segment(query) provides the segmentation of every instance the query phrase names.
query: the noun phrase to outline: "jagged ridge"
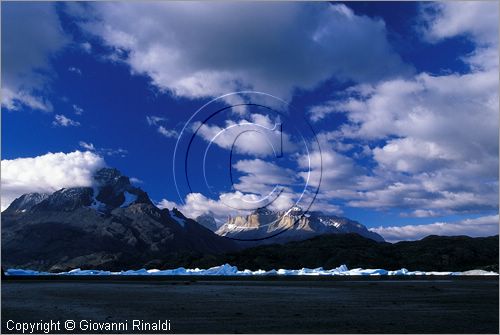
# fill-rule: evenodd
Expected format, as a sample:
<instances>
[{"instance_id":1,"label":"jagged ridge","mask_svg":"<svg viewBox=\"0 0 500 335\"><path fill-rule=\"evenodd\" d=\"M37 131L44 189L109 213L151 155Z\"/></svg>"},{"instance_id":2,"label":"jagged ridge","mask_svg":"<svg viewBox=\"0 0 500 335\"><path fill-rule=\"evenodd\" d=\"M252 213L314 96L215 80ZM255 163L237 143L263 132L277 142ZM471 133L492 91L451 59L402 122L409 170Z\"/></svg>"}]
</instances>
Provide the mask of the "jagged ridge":
<instances>
[{"instance_id":1,"label":"jagged ridge","mask_svg":"<svg viewBox=\"0 0 500 335\"><path fill-rule=\"evenodd\" d=\"M78 267L96 267L110 269L130 268L147 266L168 267L182 264L183 255L197 255L215 254L237 249L232 241L219 236L185 216L177 210L159 209L151 201L146 192L130 184L129 178L123 175L116 169L105 168L95 172L95 187L78 187L61 189L49 195L36 193L26 194L15 200L2 214L2 262L4 267L21 267L47 271L58 271Z\"/></svg>"},{"instance_id":2,"label":"jagged ridge","mask_svg":"<svg viewBox=\"0 0 500 335\"><path fill-rule=\"evenodd\" d=\"M327 215L320 212L305 212L299 207L296 206L286 211L273 211L263 208L259 209L248 215L244 216L238 216L229 218L227 222L216 231L218 235L240 239L260 239L283 232L277 236L261 242L262 243L271 243L306 239L318 235L336 233L356 233L362 236L378 241L384 241L380 235L370 231L364 226L358 222L342 217L331 215Z\"/></svg>"}]
</instances>

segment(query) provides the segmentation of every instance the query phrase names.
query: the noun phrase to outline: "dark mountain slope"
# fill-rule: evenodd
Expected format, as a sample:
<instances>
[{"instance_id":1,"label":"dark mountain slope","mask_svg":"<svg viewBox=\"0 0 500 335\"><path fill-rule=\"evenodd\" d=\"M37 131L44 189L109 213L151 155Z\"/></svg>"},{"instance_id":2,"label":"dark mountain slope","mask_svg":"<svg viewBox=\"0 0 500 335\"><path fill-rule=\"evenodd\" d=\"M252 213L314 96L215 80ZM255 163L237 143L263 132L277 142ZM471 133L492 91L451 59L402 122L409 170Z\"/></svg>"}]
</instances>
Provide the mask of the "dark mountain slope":
<instances>
[{"instance_id":1,"label":"dark mountain slope","mask_svg":"<svg viewBox=\"0 0 500 335\"><path fill-rule=\"evenodd\" d=\"M145 192L131 185L127 177L123 176L115 169L102 169L96 173L97 188L79 187L59 190L50 195L24 195L12 203L10 207L2 213L2 265L5 269L13 267L55 271L77 268L95 268L116 270L152 266L158 263L180 266L184 257L189 257L221 253L237 249L234 242L219 236L192 220L185 217L177 210L160 209L154 206Z\"/></svg>"},{"instance_id":2,"label":"dark mountain slope","mask_svg":"<svg viewBox=\"0 0 500 335\"><path fill-rule=\"evenodd\" d=\"M293 269L322 267L326 269L337 267L342 264L346 264L350 268L374 268L395 269L406 268L410 270L433 271L461 271L475 269L482 269L498 271L499 249L499 241L498 236L479 238L474 238L463 236L446 237L442 236L430 236L418 241L404 242L395 243L377 242L356 234L332 234L320 236L307 240L255 247L215 258L207 258L203 261L193 262L192 266L207 267L227 263L237 266L241 269L262 269L266 270L284 268Z\"/></svg>"}]
</instances>

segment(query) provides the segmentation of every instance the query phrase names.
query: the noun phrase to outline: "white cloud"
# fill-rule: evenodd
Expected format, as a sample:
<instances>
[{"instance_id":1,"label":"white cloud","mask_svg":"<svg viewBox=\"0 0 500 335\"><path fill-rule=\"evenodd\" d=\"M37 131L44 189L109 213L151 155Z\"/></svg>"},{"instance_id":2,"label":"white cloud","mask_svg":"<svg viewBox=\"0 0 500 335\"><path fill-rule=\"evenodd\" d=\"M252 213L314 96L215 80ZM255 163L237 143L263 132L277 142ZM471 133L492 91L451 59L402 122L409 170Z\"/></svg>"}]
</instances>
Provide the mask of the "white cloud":
<instances>
[{"instance_id":1,"label":"white cloud","mask_svg":"<svg viewBox=\"0 0 500 335\"><path fill-rule=\"evenodd\" d=\"M191 98L212 97L244 89L253 89L288 99L295 88L311 89L333 76L341 80L376 81L383 77L408 73L409 69L393 51L387 40L385 24L380 20L357 15L343 4L311 3L231 3L171 2L167 3L93 3L91 14L95 14L97 20L80 23L84 30L100 37L104 43L115 50L114 59L120 59L129 65L134 73L149 75L155 87L171 92L175 95Z\"/></svg>"},{"instance_id":2,"label":"white cloud","mask_svg":"<svg viewBox=\"0 0 500 335\"><path fill-rule=\"evenodd\" d=\"M482 43L498 43L499 4L495 1L451 1L449 2L434 2L421 5L424 27L423 31L426 38L433 42L459 35L469 36Z\"/></svg>"},{"instance_id":3,"label":"white cloud","mask_svg":"<svg viewBox=\"0 0 500 335\"><path fill-rule=\"evenodd\" d=\"M178 208L184 215L193 219L203 214L209 213L213 215L218 223L225 222L228 216L242 214L246 214L254 207L249 207L249 210L237 210L234 208L241 208L244 203L241 199L245 196L240 192L222 194L218 200L211 199L199 193L191 193L186 196L184 204L180 204L164 199L158 203L158 207L171 209L174 207Z\"/></svg>"},{"instance_id":4,"label":"white cloud","mask_svg":"<svg viewBox=\"0 0 500 335\"><path fill-rule=\"evenodd\" d=\"M168 129L163 126L159 126L157 129L158 132L165 137L170 138L175 138L178 136L178 132L177 131L172 129Z\"/></svg>"},{"instance_id":5,"label":"white cloud","mask_svg":"<svg viewBox=\"0 0 500 335\"><path fill-rule=\"evenodd\" d=\"M168 138L175 138L179 136L178 132L174 129L167 129L165 125L167 120L166 118L157 116L146 116L146 120L149 126L157 127L156 128L158 133Z\"/></svg>"},{"instance_id":6,"label":"white cloud","mask_svg":"<svg viewBox=\"0 0 500 335\"><path fill-rule=\"evenodd\" d=\"M407 137L388 141L386 145L382 147L378 147L373 150L374 159L382 166L396 171L414 173L434 170L452 163L464 157L446 147L432 141L426 141L411 137Z\"/></svg>"},{"instance_id":7,"label":"white cloud","mask_svg":"<svg viewBox=\"0 0 500 335\"><path fill-rule=\"evenodd\" d=\"M62 188L80 186L88 186L92 185L92 177L95 171L105 166L103 158L92 152L85 152L76 151L69 153L50 153L39 156L27 158L20 158L9 160L2 160L1 164L2 176L1 180L2 192L1 203L2 211L7 208L12 201L23 194L31 192L51 193Z\"/></svg>"},{"instance_id":8,"label":"white cloud","mask_svg":"<svg viewBox=\"0 0 500 335\"><path fill-rule=\"evenodd\" d=\"M347 197L349 206L381 209L399 208L404 216L433 216L498 209L498 145L499 139L498 124L499 120L498 73L498 4L482 2L443 2L424 5L425 36L435 42L461 34L474 42L475 50L462 58L469 67L469 72L461 74L453 73L439 76L421 73L411 78L402 78L382 81L376 84L363 84L352 87L338 95L336 99L314 107L309 110L311 119L316 122L325 118L332 113L344 113L349 121L334 133L339 143L347 140L371 144L362 155L373 160L374 167L370 173L358 179L351 179L353 186L344 192L336 192Z\"/></svg>"},{"instance_id":9,"label":"white cloud","mask_svg":"<svg viewBox=\"0 0 500 335\"><path fill-rule=\"evenodd\" d=\"M315 149L308 154L297 155L296 158L299 169L298 175L308 184L308 191L313 193L319 185L318 193L314 205L315 209L338 214L342 212L337 201L342 201L357 197L358 189L364 189L373 182L368 183L366 175L367 171L357 164L355 160L343 153L338 149L345 149L346 145L339 141L335 132L322 132L317 134L317 139L319 143L320 151L315 144L310 146Z\"/></svg>"},{"instance_id":10,"label":"white cloud","mask_svg":"<svg viewBox=\"0 0 500 335\"><path fill-rule=\"evenodd\" d=\"M432 43L437 43L443 40L459 36L467 37L476 44L476 50L462 58L464 62L468 64L473 71L482 70L498 70L498 41L499 19L499 6L498 2L492 1L455 1L453 2L434 2L421 5L421 16L423 37Z\"/></svg>"},{"instance_id":11,"label":"white cloud","mask_svg":"<svg viewBox=\"0 0 500 335\"><path fill-rule=\"evenodd\" d=\"M75 126L80 126L80 122L73 120L69 118L64 115L60 114L56 114L54 117L54 121L52 123L53 125L58 126L64 127Z\"/></svg>"},{"instance_id":12,"label":"white cloud","mask_svg":"<svg viewBox=\"0 0 500 335\"><path fill-rule=\"evenodd\" d=\"M50 69L50 58L65 47L69 40L68 36L62 31L54 3L3 3L2 8L2 106L8 109L15 110L19 109L23 106L42 111L52 111L52 104L43 97L47 84L52 77L48 74Z\"/></svg>"},{"instance_id":13,"label":"white cloud","mask_svg":"<svg viewBox=\"0 0 500 335\"><path fill-rule=\"evenodd\" d=\"M298 202L302 203L300 197L302 192L306 187L305 183L299 177L298 179L294 170L288 168L282 167L276 164L259 159L252 159L250 160L240 160L233 165L234 170L242 174L233 186L236 191L251 197L247 199L242 198L241 201L248 201L253 202L253 210L263 206L273 210L287 210ZM240 208L245 204L235 208Z\"/></svg>"},{"instance_id":14,"label":"white cloud","mask_svg":"<svg viewBox=\"0 0 500 335\"><path fill-rule=\"evenodd\" d=\"M94 144L89 142L89 143L82 141L80 141L79 144L79 146L87 150L91 151L95 151L96 149L94 145Z\"/></svg>"},{"instance_id":15,"label":"white cloud","mask_svg":"<svg viewBox=\"0 0 500 335\"><path fill-rule=\"evenodd\" d=\"M243 176L239 177L238 182L234 184L235 189L242 192L258 194L264 196L269 194L276 187L282 188L296 184L296 180L294 171L260 159L254 159L250 160L240 160L232 166L239 172L244 174Z\"/></svg>"},{"instance_id":16,"label":"white cloud","mask_svg":"<svg viewBox=\"0 0 500 335\"><path fill-rule=\"evenodd\" d=\"M7 87L2 87L2 106L10 110L19 110L22 105L29 107L29 108L46 112L51 112L53 108L51 103L43 98L39 96L35 96L25 91L13 91Z\"/></svg>"},{"instance_id":17,"label":"white cloud","mask_svg":"<svg viewBox=\"0 0 500 335\"><path fill-rule=\"evenodd\" d=\"M228 217L233 217L239 215L247 215L257 208L256 204L261 199L260 195L238 192L240 191L225 193L221 194L217 200L211 199L199 193L191 193L187 195L183 203L177 203L163 198L157 205L158 207L171 209L175 207L181 211L184 215L193 219L203 214L208 214L213 216L218 223L222 223L226 222ZM297 203L297 194L290 192L282 192L267 208L271 210L278 211L288 210ZM313 203L310 210L317 211L322 211L326 213L334 213L338 214L342 213L341 209L337 206L321 200ZM307 204L311 203L311 194L305 193L302 200ZM267 201L264 201L262 205L267 205Z\"/></svg>"},{"instance_id":18,"label":"white cloud","mask_svg":"<svg viewBox=\"0 0 500 335\"><path fill-rule=\"evenodd\" d=\"M200 136L208 142L213 143L222 148L230 150L234 148L237 153L263 157L268 156L280 156L282 151L287 154L293 152L298 148L292 140L289 134L285 133L279 126L280 122L271 120L269 116L261 114L255 113L248 115L250 120L242 119L236 122L231 120L226 120L226 124L222 127L215 125L195 123L192 128Z\"/></svg>"},{"instance_id":19,"label":"white cloud","mask_svg":"<svg viewBox=\"0 0 500 335\"><path fill-rule=\"evenodd\" d=\"M362 200L350 202L356 206L390 206L392 200L394 206L422 206L429 209L471 210L496 209L498 204L498 124L499 120L498 101L498 69L491 69L462 75L449 75L436 77L425 74L421 74L411 81L400 80L385 82L375 87L369 95L361 98L351 98L340 104L350 120L350 124L342 129L342 136L366 140L386 140L385 145L377 146L372 150L373 158L379 168L373 172L386 181L382 189L361 193Z\"/></svg>"},{"instance_id":20,"label":"white cloud","mask_svg":"<svg viewBox=\"0 0 500 335\"><path fill-rule=\"evenodd\" d=\"M404 240L417 240L425 237L429 235L440 235L444 236L465 235L473 237L495 235L499 233L499 215L492 215L490 216L485 216L474 219L467 219L455 222L438 222L430 224L413 225L386 227L371 228L373 229L369 229L383 236L386 241L393 242Z\"/></svg>"},{"instance_id":21,"label":"white cloud","mask_svg":"<svg viewBox=\"0 0 500 335\"><path fill-rule=\"evenodd\" d=\"M78 115L82 115L84 111L84 109L79 106L75 104L72 105L72 106L75 114Z\"/></svg>"}]
</instances>

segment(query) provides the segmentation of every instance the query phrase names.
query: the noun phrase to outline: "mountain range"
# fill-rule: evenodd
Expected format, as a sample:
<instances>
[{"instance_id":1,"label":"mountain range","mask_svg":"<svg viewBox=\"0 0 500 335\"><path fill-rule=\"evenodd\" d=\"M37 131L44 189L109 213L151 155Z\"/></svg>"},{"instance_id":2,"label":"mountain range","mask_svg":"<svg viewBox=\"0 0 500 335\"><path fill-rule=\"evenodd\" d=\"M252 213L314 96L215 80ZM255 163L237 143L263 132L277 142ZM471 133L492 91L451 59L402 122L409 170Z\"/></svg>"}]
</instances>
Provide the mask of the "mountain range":
<instances>
[{"instance_id":1,"label":"mountain range","mask_svg":"<svg viewBox=\"0 0 500 335\"><path fill-rule=\"evenodd\" d=\"M305 212L299 207L295 206L286 211L272 211L265 208L261 208L248 215L232 217L215 232L219 235L224 236L234 239L252 242L257 242L258 244L281 243L296 240L304 240L318 235L329 234L337 234L356 233L360 235L374 240L380 242L385 241L380 235L370 231L364 226L358 222L345 218L331 215L327 215L320 212Z\"/></svg>"},{"instance_id":2,"label":"mountain range","mask_svg":"<svg viewBox=\"0 0 500 335\"><path fill-rule=\"evenodd\" d=\"M158 208L141 188L132 185L129 178L112 168L103 168L95 173L93 186L64 188L50 194L38 193L25 194L14 200L2 214L2 268L21 268L45 271L65 271L73 268L111 270L142 268L167 268L216 265L221 262L258 268L269 266L335 266L346 263L350 265L392 267L401 268L407 260L411 264L428 264L418 270L436 267L457 267L460 260L464 264L494 266L493 256L498 257L498 238L476 239L435 240L431 243L421 241L390 244L358 222L349 219L316 212L304 212L298 206L285 211L273 211L261 208L247 215L231 217L219 228L210 212L191 220L175 208L171 210Z\"/></svg>"},{"instance_id":3,"label":"mountain range","mask_svg":"<svg viewBox=\"0 0 500 335\"><path fill-rule=\"evenodd\" d=\"M238 249L235 241L219 236L176 210L160 209L153 204L146 192L132 185L128 177L124 176L116 169L105 168L96 172L94 176L95 187L83 187L65 188L50 194L29 193L17 198L2 214L2 266L56 271L79 267L96 267L106 269L182 265L182 258L195 255L216 254Z\"/></svg>"}]
</instances>

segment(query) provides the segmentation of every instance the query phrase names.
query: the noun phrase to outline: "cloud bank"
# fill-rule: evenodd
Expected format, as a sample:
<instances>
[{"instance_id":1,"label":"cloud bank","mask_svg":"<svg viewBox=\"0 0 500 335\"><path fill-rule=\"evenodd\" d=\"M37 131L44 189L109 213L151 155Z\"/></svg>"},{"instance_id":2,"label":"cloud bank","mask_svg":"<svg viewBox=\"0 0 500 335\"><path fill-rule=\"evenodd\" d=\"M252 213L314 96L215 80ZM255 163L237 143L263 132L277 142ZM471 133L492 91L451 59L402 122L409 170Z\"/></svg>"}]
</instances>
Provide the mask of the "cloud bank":
<instances>
[{"instance_id":1,"label":"cloud bank","mask_svg":"<svg viewBox=\"0 0 500 335\"><path fill-rule=\"evenodd\" d=\"M429 224L398 226L372 228L371 230L383 236L386 241L391 242L395 242L403 240L416 240L421 239L429 235L440 235L444 236L465 235L475 237L497 235L499 232L499 215L492 215L477 218L475 219L467 219L455 222L438 222Z\"/></svg>"},{"instance_id":2,"label":"cloud bank","mask_svg":"<svg viewBox=\"0 0 500 335\"><path fill-rule=\"evenodd\" d=\"M16 110L24 106L37 110L48 112L52 111L52 104L43 96L51 79L51 73L50 58L65 47L70 41L69 37L62 30L56 8L54 3L2 3L2 107L12 110Z\"/></svg>"},{"instance_id":3,"label":"cloud bank","mask_svg":"<svg viewBox=\"0 0 500 335\"><path fill-rule=\"evenodd\" d=\"M216 97L231 92L247 89L253 89L289 99L295 89L310 89L333 77L342 80L366 81L371 82L387 77L410 73L411 67L404 64L388 43L384 21L357 15L345 5L321 3L207 3L200 2L132 3L95 3L86 17L93 16L95 20L82 20L81 27L87 32L98 37L114 51L111 59L127 63L134 73L147 75L156 87L177 96L192 98Z\"/></svg>"},{"instance_id":4,"label":"cloud bank","mask_svg":"<svg viewBox=\"0 0 500 335\"><path fill-rule=\"evenodd\" d=\"M8 207L13 200L23 194L32 192L47 193L51 193L62 188L81 186L91 186L94 172L106 165L103 158L91 152L74 151L70 153L49 153L39 156L27 158L18 158L10 160L1 160L1 167L2 173L1 184L2 192L1 205L2 211Z\"/></svg>"},{"instance_id":5,"label":"cloud bank","mask_svg":"<svg viewBox=\"0 0 500 335\"><path fill-rule=\"evenodd\" d=\"M336 186L342 189L329 195L338 198L349 199L348 205L354 207L380 209L398 208L403 211L401 215L421 217L498 210L499 99L498 94L498 4L482 2L444 2L423 4L422 25L422 37L434 43L457 36L465 37L475 44L475 49L470 55L464 55L462 60L469 70L464 73L454 73L439 75L420 73L412 77L384 80L374 84L362 84L351 87L329 102L312 107L309 112L312 122L322 121L334 114L343 113L348 120L339 130L326 134L330 145L340 155L344 155L333 147L335 142L355 147L350 156L369 158L373 164L371 171L360 171L357 175L349 177L353 184L344 187L337 182ZM330 163L326 160L324 170L330 170Z\"/></svg>"}]
</instances>

